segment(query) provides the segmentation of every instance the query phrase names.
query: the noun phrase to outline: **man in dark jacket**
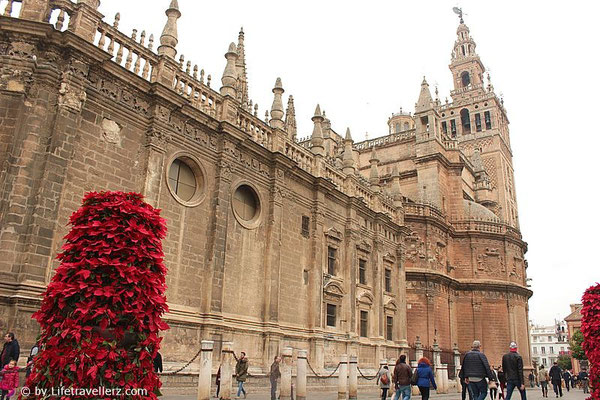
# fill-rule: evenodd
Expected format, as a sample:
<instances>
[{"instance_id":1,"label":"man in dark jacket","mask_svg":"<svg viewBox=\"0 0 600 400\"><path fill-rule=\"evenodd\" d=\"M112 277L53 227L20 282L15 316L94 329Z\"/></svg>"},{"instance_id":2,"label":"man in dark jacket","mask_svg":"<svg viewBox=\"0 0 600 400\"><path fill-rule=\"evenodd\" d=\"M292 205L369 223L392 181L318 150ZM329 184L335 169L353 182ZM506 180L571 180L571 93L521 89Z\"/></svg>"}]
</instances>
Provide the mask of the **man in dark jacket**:
<instances>
[{"instance_id":1,"label":"man in dark jacket","mask_svg":"<svg viewBox=\"0 0 600 400\"><path fill-rule=\"evenodd\" d=\"M153 364L154 372L157 373L162 373L163 371L162 355L158 351L154 359L153 360Z\"/></svg>"},{"instance_id":2,"label":"man in dark jacket","mask_svg":"<svg viewBox=\"0 0 600 400\"><path fill-rule=\"evenodd\" d=\"M585 393L585 394L589 393L589 376L585 368L584 367L580 373L579 372L578 379L581 383L582 382L583 393Z\"/></svg>"},{"instance_id":3,"label":"man in dark jacket","mask_svg":"<svg viewBox=\"0 0 600 400\"><path fill-rule=\"evenodd\" d=\"M520 393L522 400L526 400L526 393L523 376L523 362L522 358L517 351L517 344L514 342L510 342L510 349L509 353L505 354L502 359L502 368L505 374L507 385L507 389L506 400L510 400L515 387L517 387Z\"/></svg>"},{"instance_id":4,"label":"man in dark jacket","mask_svg":"<svg viewBox=\"0 0 600 400\"><path fill-rule=\"evenodd\" d=\"M560 396L561 397L563 396L562 387L561 382L562 384L562 372L557 362L554 362L554 363L549 372L550 379L553 386L553 388L557 398Z\"/></svg>"},{"instance_id":5,"label":"man in dark jacket","mask_svg":"<svg viewBox=\"0 0 600 400\"><path fill-rule=\"evenodd\" d=\"M276 392L277 390L277 381L281 376L280 369L280 365L281 359L279 356L275 356L274 361L271 366L269 375L271 386L271 400L277 400Z\"/></svg>"},{"instance_id":6,"label":"man in dark jacket","mask_svg":"<svg viewBox=\"0 0 600 400\"><path fill-rule=\"evenodd\" d=\"M486 356L481 351L481 341L475 340L472 346L472 350L465 355L462 365L464 372L465 381L473 395L473 400L482 400L486 399L488 386L486 381L486 377L493 381L493 376L491 372L489 363Z\"/></svg>"},{"instance_id":7,"label":"man in dark jacket","mask_svg":"<svg viewBox=\"0 0 600 400\"><path fill-rule=\"evenodd\" d=\"M248 375L248 359L245 352L241 352L241 355L237 362L235 370L235 374L236 380L238 384L238 388L237 397L239 398L242 393L243 393L245 399L248 396L244 387L244 384L247 379Z\"/></svg>"},{"instance_id":8,"label":"man in dark jacket","mask_svg":"<svg viewBox=\"0 0 600 400\"><path fill-rule=\"evenodd\" d=\"M14 332L9 332L4 336L5 342L2 351L0 354L0 370L12 360L14 360L18 362L20 351L19 343L15 338Z\"/></svg>"},{"instance_id":9,"label":"man in dark jacket","mask_svg":"<svg viewBox=\"0 0 600 400\"><path fill-rule=\"evenodd\" d=\"M410 400L411 394L411 378L413 373L411 368L406 364L406 355L401 355L397 361L392 375L392 381L394 384L395 389L395 393L394 400L398 400L402 394L402 400Z\"/></svg>"}]
</instances>

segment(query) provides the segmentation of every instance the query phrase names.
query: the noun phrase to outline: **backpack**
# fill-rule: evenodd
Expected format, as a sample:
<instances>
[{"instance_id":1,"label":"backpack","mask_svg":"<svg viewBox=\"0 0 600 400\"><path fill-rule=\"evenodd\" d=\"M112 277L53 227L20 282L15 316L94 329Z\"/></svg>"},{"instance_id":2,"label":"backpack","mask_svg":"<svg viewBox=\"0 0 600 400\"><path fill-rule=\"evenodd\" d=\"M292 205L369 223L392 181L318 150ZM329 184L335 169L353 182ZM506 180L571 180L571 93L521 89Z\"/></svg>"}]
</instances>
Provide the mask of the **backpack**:
<instances>
[{"instance_id":1,"label":"backpack","mask_svg":"<svg viewBox=\"0 0 600 400\"><path fill-rule=\"evenodd\" d=\"M418 383L419 376L418 375L418 369L415 369L411 377L411 385L416 386Z\"/></svg>"},{"instance_id":2,"label":"backpack","mask_svg":"<svg viewBox=\"0 0 600 400\"><path fill-rule=\"evenodd\" d=\"M380 380L383 385L389 385L390 381L389 382L389 377L386 371L381 377Z\"/></svg>"}]
</instances>

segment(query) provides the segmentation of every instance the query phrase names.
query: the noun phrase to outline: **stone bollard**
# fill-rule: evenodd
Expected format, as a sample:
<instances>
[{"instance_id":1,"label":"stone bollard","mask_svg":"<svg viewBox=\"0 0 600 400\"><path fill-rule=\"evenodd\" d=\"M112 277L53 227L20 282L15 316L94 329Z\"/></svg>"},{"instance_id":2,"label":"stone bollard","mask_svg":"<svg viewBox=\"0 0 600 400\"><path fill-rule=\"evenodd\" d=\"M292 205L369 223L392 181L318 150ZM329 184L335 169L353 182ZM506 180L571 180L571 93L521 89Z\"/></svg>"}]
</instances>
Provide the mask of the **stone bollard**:
<instances>
[{"instance_id":1,"label":"stone bollard","mask_svg":"<svg viewBox=\"0 0 600 400\"><path fill-rule=\"evenodd\" d=\"M198 385L198 393L197 400L211 400L211 387L212 365L213 341L203 340L201 343L200 366Z\"/></svg>"},{"instance_id":2,"label":"stone bollard","mask_svg":"<svg viewBox=\"0 0 600 400\"><path fill-rule=\"evenodd\" d=\"M297 391L296 400L305 400L307 395L307 350L298 350L297 369L297 374L296 393Z\"/></svg>"},{"instance_id":3,"label":"stone bollard","mask_svg":"<svg viewBox=\"0 0 600 400\"><path fill-rule=\"evenodd\" d=\"M346 400L347 388L348 358L347 354L342 354L340 357L340 363L338 371L339 375L338 376L338 400Z\"/></svg>"},{"instance_id":4,"label":"stone bollard","mask_svg":"<svg viewBox=\"0 0 600 400\"><path fill-rule=\"evenodd\" d=\"M442 364L441 370L442 372L442 376L444 388L444 393L448 393L449 389L448 369L448 365L446 364Z\"/></svg>"},{"instance_id":5,"label":"stone bollard","mask_svg":"<svg viewBox=\"0 0 600 400\"><path fill-rule=\"evenodd\" d=\"M233 372L231 362L232 364L233 353L232 348L233 342L223 342L222 348L221 361L220 399L223 400L231 400L232 378Z\"/></svg>"},{"instance_id":6,"label":"stone bollard","mask_svg":"<svg viewBox=\"0 0 600 400\"><path fill-rule=\"evenodd\" d=\"M349 396L349 400L356 400L357 398L358 377L357 356L351 355L349 358L349 389L348 394Z\"/></svg>"},{"instance_id":7,"label":"stone bollard","mask_svg":"<svg viewBox=\"0 0 600 400\"><path fill-rule=\"evenodd\" d=\"M280 400L291 400L291 387L292 381L291 377L292 373L292 358L293 350L290 346L283 349L282 356L281 377Z\"/></svg>"}]
</instances>

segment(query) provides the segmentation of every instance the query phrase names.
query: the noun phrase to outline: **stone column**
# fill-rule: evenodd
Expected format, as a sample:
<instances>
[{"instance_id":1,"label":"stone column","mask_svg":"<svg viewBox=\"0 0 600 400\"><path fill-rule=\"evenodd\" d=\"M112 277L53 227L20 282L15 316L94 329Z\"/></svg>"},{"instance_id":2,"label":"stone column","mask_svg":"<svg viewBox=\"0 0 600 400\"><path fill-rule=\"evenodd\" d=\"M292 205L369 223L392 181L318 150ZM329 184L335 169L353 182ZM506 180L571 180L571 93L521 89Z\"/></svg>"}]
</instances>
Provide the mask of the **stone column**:
<instances>
[{"instance_id":1,"label":"stone column","mask_svg":"<svg viewBox=\"0 0 600 400\"><path fill-rule=\"evenodd\" d=\"M29 20L41 22L46 22L50 14L50 0L24 0L20 3L22 3L19 18Z\"/></svg>"},{"instance_id":2,"label":"stone column","mask_svg":"<svg viewBox=\"0 0 600 400\"><path fill-rule=\"evenodd\" d=\"M358 375L357 366L357 356L351 355L349 358L349 400L356 400L357 398Z\"/></svg>"},{"instance_id":3,"label":"stone column","mask_svg":"<svg viewBox=\"0 0 600 400\"><path fill-rule=\"evenodd\" d=\"M296 396L296 400L305 400L307 395L307 350L298 350L297 369L297 373Z\"/></svg>"},{"instance_id":4,"label":"stone column","mask_svg":"<svg viewBox=\"0 0 600 400\"><path fill-rule=\"evenodd\" d=\"M232 377L233 373L232 368L232 361L233 355L232 346L233 342L223 342L222 348L221 361L221 372L220 395L220 400L231 400Z\"/></svg>"},{"instance_id":5,"label":"stone column","mask_svg":"<svg viewBox=\"0 0 600 400\"><path fill-rule=\"evenodd\" d=\"M338 400L346 400L347 388L348 358L347 354L342 354L340 357L340 363L338 371L339 375L338 376Z\"/></svg>"},{"instance_id":6,"label":"stone column","mask_svg":"<svg viewBox=\"0 0 600 400\"><path fill-rule=\"evenodd\" d=\"M422 344L419 336L416 337L415 346L415 353L416 361L417 361L423 357L423 353Z\"/></svg>"},{"instance_id":7,"label":"stone column","mask_svg":"<svg viewBox=\"0 0 600 400\"><path fill-rule=\"evenodd\" d=\"M455 377L457 388L457 392L461 393L462 389L460 382L459 373L461 368L460 361L460 352L458 347L456 343L455 343L453 348L454 356L453 354L454 359Z\"/></svg>"},{"instance_id":8,"label":"stone column","mask_svg":"<svg viewBox=\"0 0 600 400\"><path fill-rule=\"evenodd\" d=\"M292 353L293 351L291 347L287 347L283 349L282 355L281 376L280 400L291 400L291 387L292 379L291 381L292 367Z\"/></svg>"},{"instance_id":9,"label":"stone column","mask_svg":"<svg viewBox=\"0 0 600 400\"><path fill-rule=\"evenodd\" d=\"M441 365L441 359L440 355L441 351L436 339L434 339L433 348L433 362L435 378L438 385L437 393L445 393L444 389L442 372Z\"/></svg>"},{"instance_id":10,"label":"stone column","mask_svg":"<svg viewBox=\"0 0 600 400\"><path fill-rule=\"evenodd\" d=\"M200 367L198 383L198 400L211 400L211 385L212 363L212 355L214 343L213 341L203 340L201 343L201 350Z\"/></svg>"},{"instance_id":11,"label":"stone column","mask_svg":"<svg viewBox=\"0 0 600 400\"><path fill-rule=\"evenodd\" d=\"M444 393L447 393L449 389L448 372L448 365L446 364L442 364L441 367L441 372L443 384L443 387Z\"/></svg>"}]
</instances>

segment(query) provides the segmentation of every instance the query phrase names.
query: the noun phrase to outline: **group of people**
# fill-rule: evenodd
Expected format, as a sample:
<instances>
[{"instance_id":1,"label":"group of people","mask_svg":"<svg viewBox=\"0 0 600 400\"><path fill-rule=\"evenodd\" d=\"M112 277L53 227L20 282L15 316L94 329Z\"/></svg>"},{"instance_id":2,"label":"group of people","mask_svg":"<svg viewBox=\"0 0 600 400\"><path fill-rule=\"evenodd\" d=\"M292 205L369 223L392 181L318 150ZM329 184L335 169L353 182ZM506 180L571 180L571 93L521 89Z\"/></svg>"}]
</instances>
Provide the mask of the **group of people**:
<instances>
[{"instance_id":1,"label":"group of people","mask_svg":"<svg viewBox=\"0 0 600 400\"><path fill-rule=\"evenodd\" d=\"M525 386L523 379L523 361L517 350L517 345L513 341L510 345L510 351L503 356L501 369L497 371L491 367L485 355L481 350L481 342L476 340L472 346L472 350L465 355L459 376L462 387L462 400L466 400L467 392L470 400L485 400L489 387L491 399L495 400L498 393L498 384L500 384L502 399L510 400L515 387L519 390L522 400L526 400ZM414 371L406 362L406 356L402 354L397 361L392 374L386 366L378 373L377 381L381 390L381 399L385 400L392 385L395 391L394 400L410 400L413 385L418 387L423 400L429 400L430 387L437 391L437 387L430 361L425 356L418 360L417 367ZM505 398L504 393L505 387L507 391Z\"/></svg>"},{"instance_id":2,"label":"group of people","mask_svg":"<svg viewBox=\"0 0 600 400\"><path fill-rule=\"evenodd\" d=\"M384 365L377 375L377 380L382 392L382 400L386 399L392 384L395 391L394 400L398 400L401 395L403 400L410 400L411 392L411 385L417 386L421 394L423 400L428 400L431 385L436 390L437 388L430 362L426 357L422 357L418 362L417 368L413 371L411 367L406 363L406 355L401 355L396 362L393 373L390 373L388 366Z\"/></svg>"},{"instance_id":3,"label":"group of people","mask_svg":"<svg viewBox=\"0 0 600 400\"><path fill-rule=\"evenodd\" d=\"M555 362L548 372L543 365L540 368L538 374L538 381L542 390L543 397L548 397L548 383L551 383L554 391L557 398L563 396L562 385L562 380L564 380L567 391L571 388L575 388L575 376L567 370L564 371L559 367L557 362ZM584 367L577 377L577 381L581 383L584 393L589 393L589 376L586 369Z\"/></svg>"}]
</instances>

